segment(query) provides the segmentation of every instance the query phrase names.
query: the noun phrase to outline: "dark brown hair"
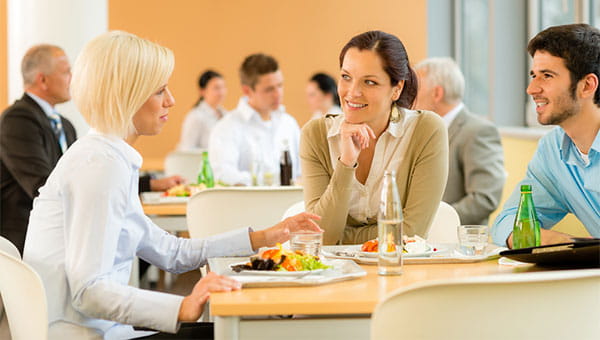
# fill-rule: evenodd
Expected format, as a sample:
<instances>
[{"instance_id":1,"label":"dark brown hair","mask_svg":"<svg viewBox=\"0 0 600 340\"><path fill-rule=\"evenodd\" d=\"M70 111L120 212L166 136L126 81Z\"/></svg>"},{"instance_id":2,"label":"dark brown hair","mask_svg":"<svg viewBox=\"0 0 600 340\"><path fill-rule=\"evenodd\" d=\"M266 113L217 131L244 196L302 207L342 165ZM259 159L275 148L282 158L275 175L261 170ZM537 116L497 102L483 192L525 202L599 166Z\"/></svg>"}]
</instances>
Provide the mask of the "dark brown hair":
<instances>
[{"instance_id":1,"label":"dark brown hair","mask_svg":"<svg viewBox=\"0 0 600 340\"><path fill-rule=\"evenodd\" d=\"M256 54L253 54L247 57L243 62L241 66L239 71L241 84L250 86L253 90L260 76L278 71L279 69L277 61L271 56L260 53Z\"/></svg>"},{"instance_id":2,"label":"dark brown hair","mask_svg":"<svg viewBox=\"0 0 600 340\"><path fill-rule=\"evenodd\" d=\"M339 56L340 67L342 67L346 52L351 48L356 48L360 50L368 50L376 52L383 62L384 70L390 78L392 86L396 86L401 80L405 81L401 95L394 103L400 107L407 108L412 108L417 94L418 87L418 83L416 75L414 71L410 66L409 60L404 45L396 36L380 31L368 31L352 38L343 48Z\"/></svg>"},{"instance_id":3,"label":"dark brown hair","mask_svg":"<svg viewBox=\"0 0 600 340\"><path fill-rule=\"evenodd\" d=\"M552 55L563 59L566 67L570 71L571 84L570 89L572 98L575 98L575 93L578 81L587 75L593 72L600 80L600 30L592 26L585 24L572 24L550 27L539 33L528 43L528 51L532 58L537 50L545 51ZM596 90L594 97L594 103L600 107L600 86Z\"/></svg>"},{"instance_id":4,"label":"dark brown hair","mask_svg":"<svg viewBox=\"0 0 600 340\"><path fill-rule=\"evenodd\" d=\"M311 77L309 81L316 83L319 90L325 94L331 94L333 101L334 105L340 106L340 100L337 91L337 86L336 82L332 77L325 73L316 73Z\"/></svg>"},{"instance_id":5,"label":"dark brown hair","mask_svg":"<svg viewBox=\"0 0 600 340\"><path fill-rule=\"evenodd\" d=\"M201 74L198 80L198 87L203 90L206 89L207 85L208 85L209 81L215 78L222 78L221 74L215 71L208 69L210 70L207 70ZM200 97L194 105L195 106L196 106L205 99L201 95Z\"/></svg>"}]
</instances>

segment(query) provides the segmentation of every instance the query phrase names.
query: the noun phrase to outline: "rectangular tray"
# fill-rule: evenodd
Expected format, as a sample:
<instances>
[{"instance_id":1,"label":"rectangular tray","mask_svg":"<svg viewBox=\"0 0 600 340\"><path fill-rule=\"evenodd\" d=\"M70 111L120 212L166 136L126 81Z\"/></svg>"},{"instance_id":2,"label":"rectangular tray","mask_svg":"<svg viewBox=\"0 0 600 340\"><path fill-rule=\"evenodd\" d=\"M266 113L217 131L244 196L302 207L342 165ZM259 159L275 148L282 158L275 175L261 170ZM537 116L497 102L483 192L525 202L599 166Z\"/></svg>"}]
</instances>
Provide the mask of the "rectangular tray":
<instances>
[{"instance_id":1,"label":"rectangular tray","mask_svg":"<svg viewBox=\"0 0 600 340\"><path fill-rule=\"evenodd\" d=\"M498 258L501 251L508 248L500 247L490 244L486 249L486 254L481 256L466 256L462 255L455 250L456 245L452 244L441 244L439 245L432 245L441 250L428 257L417 257L403 256L403 264L435 264L458 263L471 263L480 262L493 259ZM351 260L360 264L373 265L377 265L377 258L365 257L357 253L352 256L349 254L342 255L344 251L349 245L334 245L332 246L323 246L323 254L326 258Z\"/></svg>"},{"instance_id":2,"label":"rectangular tray","mask_svg":"<svg viewBox=\"0 0 600 340\"><path fill-rule=\"evenodd\" d=\"M186 203L189 201L189 197L180 196L163 196L163 192L143 192L140 196L143 204L177 204Z\"/></svg>"},{"instance_id":3,"label":"rectangular tray","mask_svg":"<svg viewBox=\"0 0 600 340\"><path fill-rule=\"evenodd\" d=\"M246 275L236 273L230 269L230 265L233 264L248 261L248 257L224 257L222 258L211 258L208 262L210 270L222 275L226 275L235 279L242 283L243 288L278 287L311 286L316 286L336 282L354 279L366 276L366 272L358 265L354 261L342 259L335 259L327 260L325 263L334 267L331 269L325 270L316 274L310 274L301 277Z\"/></svg>"}]
</instances>

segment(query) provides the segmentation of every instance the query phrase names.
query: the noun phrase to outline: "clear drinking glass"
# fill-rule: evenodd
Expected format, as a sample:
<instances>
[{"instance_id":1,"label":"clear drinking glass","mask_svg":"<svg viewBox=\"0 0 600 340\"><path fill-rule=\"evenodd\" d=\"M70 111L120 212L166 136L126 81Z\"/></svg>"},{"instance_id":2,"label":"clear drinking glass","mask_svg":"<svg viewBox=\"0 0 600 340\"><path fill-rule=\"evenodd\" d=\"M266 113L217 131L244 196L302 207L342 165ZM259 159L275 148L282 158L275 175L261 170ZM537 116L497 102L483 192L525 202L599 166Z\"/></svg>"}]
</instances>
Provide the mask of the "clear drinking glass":
<instances>
[{"instance_id":1,"label":"clear drinking glass","mask_svg":"<svg viewBox=\"0 0 600 340\"><path fill-rule=\"evenodd\" d=\"M485 254L485 250L488 243L488 226L484 225L460 225L457 230L459 243L459 251L463 254L469 256L480 256Z\"/></svg>"},{"instance_id":2,"label":"clear drinking glass","mask_svg":"<svg viewBox=\"0 0 600 340\"><path fill-rule=\"evenodd\" d=\"M402 227L403 217L398 190L395 179L396 176L395 171L385 171L381 195L380 207L378 215L378 275L401 275L403 262L402 255L403 251L402 238Z\"/></svg>"},{"instance_id":3,"label":"clear drinking glass","mask_svg":"<svg viewBox=\"0 0 600 340\"><path fill-rule=\"evenodd\" d=\"M319 256L321 252L322 238L323 232L292 232L290 236L290 246L291 250L295 251L299 250L308 255Z\"/></svg>"}]
</instances>

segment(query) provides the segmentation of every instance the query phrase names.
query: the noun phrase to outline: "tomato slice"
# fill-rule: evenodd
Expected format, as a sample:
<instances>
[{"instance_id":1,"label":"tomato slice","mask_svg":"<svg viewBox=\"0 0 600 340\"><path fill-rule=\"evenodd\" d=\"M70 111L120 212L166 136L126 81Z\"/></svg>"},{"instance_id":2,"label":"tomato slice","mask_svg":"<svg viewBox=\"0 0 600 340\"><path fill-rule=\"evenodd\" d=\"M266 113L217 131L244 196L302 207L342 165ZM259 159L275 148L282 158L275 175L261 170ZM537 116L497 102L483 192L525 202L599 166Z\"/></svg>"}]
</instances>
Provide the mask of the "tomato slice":
<instances>
[{"instance_id":1,"label":"tomato slice","mask_svg":"<svg viewBox=\"0 0 600 340\"><path fill-rule=\"evenodd\" d=\"M370 240L366 242L362 245L361 250L364 252L377 252L378 250L378 240L374 239L375 240Z\"/></svg>"}]
</instances>

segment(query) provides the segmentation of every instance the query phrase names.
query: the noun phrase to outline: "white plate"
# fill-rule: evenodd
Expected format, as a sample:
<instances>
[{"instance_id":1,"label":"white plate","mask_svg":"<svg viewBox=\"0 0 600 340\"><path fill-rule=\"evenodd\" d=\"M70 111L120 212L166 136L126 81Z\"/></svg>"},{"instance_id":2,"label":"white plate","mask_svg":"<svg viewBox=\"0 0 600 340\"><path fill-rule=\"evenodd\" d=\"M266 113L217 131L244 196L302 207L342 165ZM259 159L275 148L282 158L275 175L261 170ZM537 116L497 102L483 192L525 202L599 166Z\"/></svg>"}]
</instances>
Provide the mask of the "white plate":
<instances>
[{"instance_id":1,"label":"white plate","mask_svg":"<svg viewBox=\"0 0 600 340\"><path fill-rule=\"evenodd\" d=\"M231 267L238 265L246 264L248 262L244 262L240 263L235 263L230 265L230 269L237 275L254 275L269 276L292 277L297 277L310 275L319 274L323 272L328 269L321 269L306 271L282 271L260 270L243 270L239 272L235 272Z\"/></svg>"},{"instance_id":2,"label":"white plate","mask_svg":"<svg viewBox=\"0 0 600 340\"><path fill-rule=\"evenodd\" d=\"M345 250L348 252L354 252L358 255L364 257L371 258L375 258L378 256L378 252L367 252L361 251L362 245L348 245ZM427 244L427 250L423 252L409 253L403 253L402 256L405 257L426 257L430 256L435 252L431 246Z\"/></svg>"}]
</instances>

